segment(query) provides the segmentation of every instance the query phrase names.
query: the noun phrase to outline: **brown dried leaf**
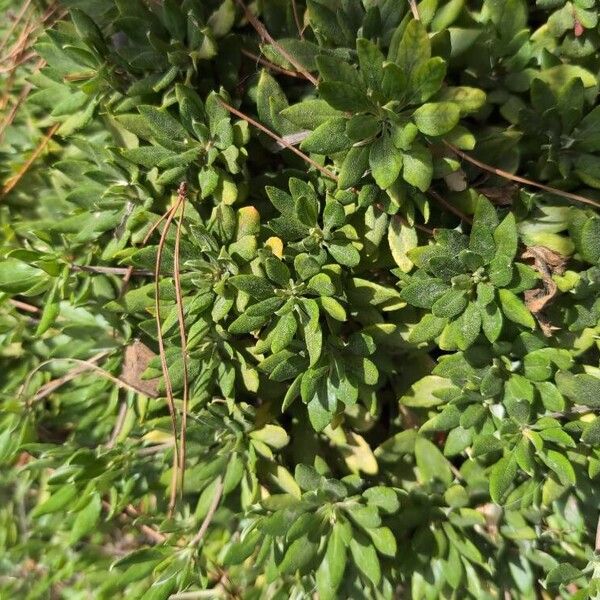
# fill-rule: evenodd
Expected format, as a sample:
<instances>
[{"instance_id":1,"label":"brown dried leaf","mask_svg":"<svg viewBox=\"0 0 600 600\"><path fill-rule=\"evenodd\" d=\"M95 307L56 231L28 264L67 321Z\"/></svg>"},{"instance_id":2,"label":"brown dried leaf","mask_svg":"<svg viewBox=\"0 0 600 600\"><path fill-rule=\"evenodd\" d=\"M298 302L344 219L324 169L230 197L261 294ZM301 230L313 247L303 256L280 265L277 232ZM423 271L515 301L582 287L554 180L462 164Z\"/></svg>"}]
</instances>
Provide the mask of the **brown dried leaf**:
<instances>
[{"instance_id":1,"label":"brown dried leaf","mask_svg":"<svg viewBox=\"0 0 600 600\"><path fill-rule=\"evenodd\" d=\"M132 344L126 347L122 371L120 378L125 382L138 389L150 397L157 398L159 378L149 379L142 379L142 375L147 368L150 362L156 355L144 344L139 340L136 339Z\"/></svg>"},{"instance_id":2,"label":"brown dried leaf","mask_svg":"<svg viewBox=\"0 0 600 600\"><path fill-rule=\"evenodd\" d=\"M546 337L550 337L554 331L558 330L559 328L551 324L541 313L557 294L558 288L552 277L554 273L562 274L565 269L567 258L543 246L529 246L521 255L522 259L533 261L533 266L541 275L543 284L541 288L537 288L532 290L525 290L524 295L525 303L530 312L535 315L542 331Z\"/></svg>"},{"instance_id":3,"label":"brown dried leaf","mask_svg":"<svg viewBox=\"0 0 600 600\"><path fill-rule=\"evenodd\" d=\"M515 194L518 192L518 186L514 184L511 184L500 187L479 187L477 191L485 196L493 203L500 206L508 206L512 205Z\"/></svg>"}]
</instances>

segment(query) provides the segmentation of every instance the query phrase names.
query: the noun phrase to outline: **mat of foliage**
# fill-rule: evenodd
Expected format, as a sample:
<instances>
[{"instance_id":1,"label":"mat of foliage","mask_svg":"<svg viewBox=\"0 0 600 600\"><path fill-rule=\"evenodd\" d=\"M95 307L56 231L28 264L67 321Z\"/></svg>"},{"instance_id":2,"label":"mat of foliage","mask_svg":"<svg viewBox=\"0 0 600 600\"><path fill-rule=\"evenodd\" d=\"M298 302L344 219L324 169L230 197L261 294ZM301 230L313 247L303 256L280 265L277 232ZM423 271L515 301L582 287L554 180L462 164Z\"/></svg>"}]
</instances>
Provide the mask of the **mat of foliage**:
<instances>
[{"instance_id":1,"label":"mat of foliage","mask_svg":"<svg viewBox=\"0 0 600 600\"><path fill-rule=\"evenodd\" d=\"M3 68L0 234L0 409L0 595L24 599L309 598L593 598L600 592L599 538L600 410L600 216L599 4L594 0L421 0L257 0L70 0L62 2L62 21L46 24L19 69ZM48 7L34 1L33 21L18 21L11 3L3 1L2 52Z\"/></svg>"}]
</instances>

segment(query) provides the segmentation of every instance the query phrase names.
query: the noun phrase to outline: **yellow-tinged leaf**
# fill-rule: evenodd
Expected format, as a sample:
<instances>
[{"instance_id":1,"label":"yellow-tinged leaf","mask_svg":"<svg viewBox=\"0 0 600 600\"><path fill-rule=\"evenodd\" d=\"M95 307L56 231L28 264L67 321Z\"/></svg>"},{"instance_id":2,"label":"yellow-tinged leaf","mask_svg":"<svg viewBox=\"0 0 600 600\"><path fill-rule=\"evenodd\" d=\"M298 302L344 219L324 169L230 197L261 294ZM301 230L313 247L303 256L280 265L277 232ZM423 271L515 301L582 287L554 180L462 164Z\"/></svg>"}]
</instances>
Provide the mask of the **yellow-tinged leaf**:
<instances>
[{"instance_id":1,"label":"yellow-tinged leaf","mask_svg":"<svg viewBox=\"0 0 600 600\"><path fill-rule=\"evenodd\" d=\"M173 434L165 431L157 430L153 430L146 433L142 438L145 442L149 442L157 444L161 444L168 443L172 442L173 438Z\"/></svg>"},{"instance_id":2,"label":"yellow-tinged leaf","mask_svg":"<svg viewBox=\"0 0 600 600\"><path fill-rule=\"evenodd\" d=\"M345 457L345 461L349 469L356 473L362 472L369 475L375 475L378 471L378 464L372 450L363 437L353 432L347 433L347 446L342 450Z\"/></svg>"},{"instance_id":3,"label":"yellow-tinged leaf","mask_svg":"<svg viewBox=\"0 0 600 600\"><path fill-rule=\"evenodd\" d=\"M407 252L417 247L418 241L416 229L405 224L399 218L392 218L388 233L388 241L392 255L396 263L403 272L409 272L413 266L412 260L408 257Z\"/></svg>"},{"instance_id":4,"label":"yellow-tinged leaf","mask_svg":"<svg viewBox=\"0 0 600 600\"><path fill-rule=\"evenodd\" d=\"M283 258L283 243L281 239L277 237L271 237L266 240L265 245L271 249L274 255L279 258Z\"/></svg>"}]
</instances>

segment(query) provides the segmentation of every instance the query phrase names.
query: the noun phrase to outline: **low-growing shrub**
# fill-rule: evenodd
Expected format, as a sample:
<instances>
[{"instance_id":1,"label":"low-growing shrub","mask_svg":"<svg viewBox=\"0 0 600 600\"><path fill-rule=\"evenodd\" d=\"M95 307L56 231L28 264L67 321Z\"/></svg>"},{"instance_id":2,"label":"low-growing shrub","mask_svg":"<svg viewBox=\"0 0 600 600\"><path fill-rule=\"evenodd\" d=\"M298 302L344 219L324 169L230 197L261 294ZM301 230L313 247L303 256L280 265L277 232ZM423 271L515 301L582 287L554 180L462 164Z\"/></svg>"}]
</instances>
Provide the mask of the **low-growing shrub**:
<instances>
[{"instance_id":1,"label":"low-growing shrub","mask_svg":"<svg viewBox=\"0 0 600 600\"><path fill-rule=\"evenodd\" d=\"M598 6L594 0L421 0L256 0L65 0L59 5L27 4L3 24L3 51L13 65L0 74L5 90L1 140L0 351L3 357L0 433L0 594L7 598L413 598L593 598L599 595L600 384L598 344L600 308L600 142ZM23 42L40 31L33 52Z\"/></svg>"}]
</instances>

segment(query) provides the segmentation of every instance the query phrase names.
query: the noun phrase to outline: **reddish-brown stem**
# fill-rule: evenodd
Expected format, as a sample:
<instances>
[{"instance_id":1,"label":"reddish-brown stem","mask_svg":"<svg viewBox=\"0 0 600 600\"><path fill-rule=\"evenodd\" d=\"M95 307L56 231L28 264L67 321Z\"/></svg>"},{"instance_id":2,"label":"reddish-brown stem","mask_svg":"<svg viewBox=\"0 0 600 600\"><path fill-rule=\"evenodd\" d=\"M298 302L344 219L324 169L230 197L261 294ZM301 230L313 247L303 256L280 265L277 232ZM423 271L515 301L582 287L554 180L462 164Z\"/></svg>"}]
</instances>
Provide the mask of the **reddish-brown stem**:
<instances>
[{"instance_id":1,"label":"reddish-brown stem","mask_svg":"<svg viewBox=\"0 0 600 600\"><path fill-rule=\"evenodd\" d=\"M230 112L236 116L244 120L296 154L327 177L337 182L338 178L336 175L324 167L296 148L284 139L273 132L262 124L228 104L221 99L222 105Z\"/></svg>"},{"instance_id":2,"label":"reddish-brown stem","mask_svg":"<svg viewBox=\"0 0 600 600\"><path fill-rule=\"evenodd\" d=\"M214 495L207 513L198 532L190 542L190 546L195 546L199 544L205 535L217 509L218 508L223 491L223 484L222 477L218 476Z\"/></svg>"},{"instance_id":3,"label":"reddish-brown stem","mask_svg":"<svg viewBox=\"0 0 600 600\"><path fill-rule=\"evenodd\" d=\"M177 489L179 452L177 440L177 426L176 413L171 379L166 358L160 311L160 271L163 251L168 231L171 223L180 205L181 201L180 199L168 214L160 239L157 251L157 256L155 266L155 309L156 313L155 317L157 326L157 337L159 348L159 352L165 385L167 404L172 423L172 430L174 441L173 476L171 486L169 506L169 514L171 515L174 509L175 505Z\"/></svg>"},{"instance_id":4,"label":"reddish-brown stem","mask_svg":"<svg viewBox=\"0 0 600 600\"><path fill-rule=\"evenodd\" d=\"M459 209L447 201L438 193L435 190L431 189L427 192L436 202L460 218L460 219L469 224L472 224L472 219L464 213Z\"/></svg>"},{"instance_id":5,"label":"reddish-brown stem","mask_svg":"<svg viewBox=\"0 0 600 600\"><path fill-rule=\"evenodd\" d=\"M36 314L40 312L39 308L30 304L14 299L10 299L9 301L15 308L31 313Z\"/></svg>"},{"instance_id":6,"label":"reddish-brown stem","mask_svg":"<svg viewBox=\"0 0 600 600\"><path fill-rule=\"evenodd\" d=\"M422 231L430 236L434 234L434 230L429 228L424 225L421 225L415 222L412 226L404 217L403 218L400 214L394 215L399 218L400 221L404 226L409 227L414 227L417 229Z\"/></svg>"},{"instance_id":7,"label":"reddish-brown stem","mask_svg":"<svg viewBox=\"0 0 600 600\"><path fill-rule=\"evenodd\" d=\"M292 0L292 9L295 21L300 39L304 40L304 29L300 21L296 0Z\"/></svg>"},{"instance_id":8,"label":"reddish-brown stem","mask_svg":"<svg viewBox=\"0 0 600 600\"><path fill-rule=\"evenodd\" d=\"M14 32L31 4L31 0L26 0L20 10L12 24L7 31L5 35L0 43L0 50L3 49Z\"/></svg>"},{"instance_id":9,"label":"reddish-brown stem","mask_svg":"<svg viewBox=\"0 0 600 600\"><path fill-rule=\"evenodd\" d=\"M555 195L597 208L600 208L600 202L588 198L580 195L554 188L508 172L478 160L470 156L453 145L448 142L444 142L450 150L460 157L481 169L506 179L529 186L534 187Z\"/></svg>"},{"instance_id":10,"label":"reddish-brown stem","mask_svg":"<svg viewBox=\"0 0 600 600\"><path fill-rule=\"evenodd\" d=\"M43 151L60 125L58 122L57 124L53 125L38 145L30 157L17 173L17 174L10 179L5 185L0 193L0 197L5 196L11 191L12 191L31 166Z\"/></svg>"},{"instance_id":11,"label":"reddish-brown stem","mask_svg":"<svg viewBox=\"0 0 600 600\"><path fill-rule=\"evenodd\" d=\"M245 16L248 21L256 31L261 39L272 45L278 53L294 67L309 81L316 86L318 82L316 78L299 62L284 49L270 34L266 28L254 15L247 7L242 0L237 0L237 2L244 12Z\"/></svg>"},{"instance_id":12,"label":"reddish-brown stem","mask_svg":"<svg viewBox=\"0 0 600 600\"><path fill-rule=\"evenodd\" d=\"M144 269L134 269L130 267L113 267L89 265L78 265L74 264L69 266L71 270L77 272L86 272L90 273L129 276L133 275L140 276L149 276L154 275L152 271Z\"/></svg>"},{"instance_id":13,"label":"reddish-brown stem","mask_svg":"<svg viewBox=\"0 0 600 600\"><path fill-rule=\"evenodd\" d=\"M299 73L286 69L267 60L262 57L256 55L246 49L242 49L241 52L244 55L271 70L290 77L297 78L303 78Z\"/></svg>"}]
</instances>

